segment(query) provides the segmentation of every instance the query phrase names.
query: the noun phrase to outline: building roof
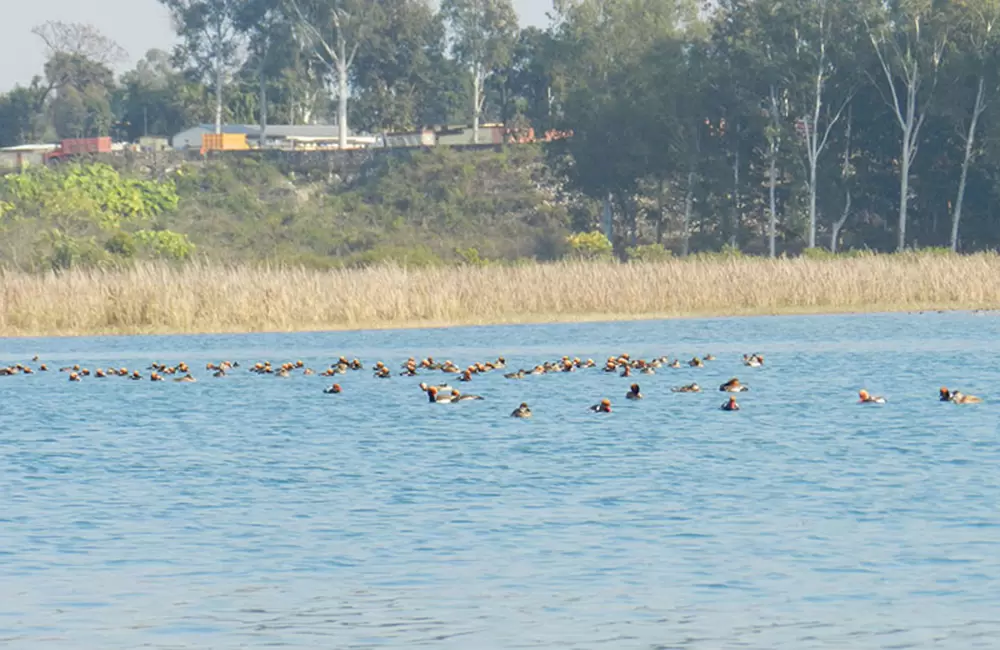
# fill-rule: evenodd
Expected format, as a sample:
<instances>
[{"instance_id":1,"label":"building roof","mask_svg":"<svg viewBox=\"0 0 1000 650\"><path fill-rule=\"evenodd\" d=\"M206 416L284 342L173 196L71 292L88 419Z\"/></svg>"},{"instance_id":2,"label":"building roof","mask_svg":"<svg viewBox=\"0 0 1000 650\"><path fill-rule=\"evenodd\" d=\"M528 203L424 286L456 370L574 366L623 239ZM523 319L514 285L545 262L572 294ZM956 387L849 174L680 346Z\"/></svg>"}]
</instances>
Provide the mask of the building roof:
<instances>
[{"instance_id":1,"label":"building roof","mask_svg":"<svg viewBox=\"0 0 1000 650\"><path fill-rule=\"evenodd\" d=\"M268 124L266 133L268 137L329 138L339 137L339 128L335 125L292 125ZM254 137L258 137L260 133L259 125L222 124L222 133L231 134L242 134ZM214 124L201 124L191 128L213 132L215 128ZM352 135L350 129L347 134Z\"/></svg>"}]
</instances>

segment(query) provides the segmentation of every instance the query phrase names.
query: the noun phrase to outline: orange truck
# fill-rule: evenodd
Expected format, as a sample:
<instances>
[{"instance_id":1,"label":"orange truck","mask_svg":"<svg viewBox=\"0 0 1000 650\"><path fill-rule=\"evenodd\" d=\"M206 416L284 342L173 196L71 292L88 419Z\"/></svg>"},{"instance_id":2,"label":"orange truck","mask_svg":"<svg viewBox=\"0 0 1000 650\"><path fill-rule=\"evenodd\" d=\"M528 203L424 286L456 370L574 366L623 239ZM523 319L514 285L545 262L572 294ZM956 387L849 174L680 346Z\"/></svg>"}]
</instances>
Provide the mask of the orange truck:
<instances>
[{"instance_id":1,"label":"orange truck","mask_svg":"<svg viewBox=\"0 0 1000 650\"><path fill-rule=\"evenodd\" d=\"M53 151L46 154L44 158L45 162L56 162L76 156L97 154L102 153L110 153L112 150L112 141L110 137L105 136L103 137L68 139L62 140L59 147Z\"/></svg>"}]
</instances>

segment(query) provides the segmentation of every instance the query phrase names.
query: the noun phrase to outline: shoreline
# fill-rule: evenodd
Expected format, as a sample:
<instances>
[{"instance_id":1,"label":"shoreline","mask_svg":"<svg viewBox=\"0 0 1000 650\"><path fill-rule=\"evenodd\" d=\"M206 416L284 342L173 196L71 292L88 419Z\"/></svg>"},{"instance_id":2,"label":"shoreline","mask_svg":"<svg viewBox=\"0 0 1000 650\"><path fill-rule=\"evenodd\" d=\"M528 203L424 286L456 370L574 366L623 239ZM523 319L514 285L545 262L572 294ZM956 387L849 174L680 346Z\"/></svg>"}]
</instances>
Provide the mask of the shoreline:
<instances>
[{"instance_id":1,"label":"shoreline","mask_svg":"<svg viewBox=\"0 0 1000 650\"><path fill-rule=\"evenodd\" d=\"M776 312L755 311L692 313L657 313L616 316L612 314L548 315L492 322L474 321L439 322L425 321L406 323L392 322L362 326L345 325L314 328L309 327L282 329L252 329L242 328L194 330L145 329L121 329L117 330L26 333L7 333L0 329L0 340L150 337L189 337L234 335L314 334L427 330L442 331L465 328L478 328L585 324L609 324L677 320L707 320L878 315L904 314L919 315L929 312L941 313L980 312L992 313L1000 311L1000 306L944 306L927 305L914 307L874 306L870 308L855 306L822 309L792 308Z\"/></svg>"}]
</instances>

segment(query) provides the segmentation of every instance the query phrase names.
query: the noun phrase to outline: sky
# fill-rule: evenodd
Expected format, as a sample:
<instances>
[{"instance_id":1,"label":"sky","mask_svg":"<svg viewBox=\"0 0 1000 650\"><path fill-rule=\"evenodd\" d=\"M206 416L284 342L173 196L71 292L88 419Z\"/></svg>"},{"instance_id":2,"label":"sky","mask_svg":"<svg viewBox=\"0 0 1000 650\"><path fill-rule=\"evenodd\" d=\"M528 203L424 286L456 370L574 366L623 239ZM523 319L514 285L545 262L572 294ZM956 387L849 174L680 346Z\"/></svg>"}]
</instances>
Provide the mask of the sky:
<instances>
[{"instance_id":1,"label":"sky","mask_svg":"<svg viewBox=\"0 0 1000 650\"><path fill-rule=\"evenodd\" d=\"M120 66L120 71L131 68L151 48L170 49L175 41L168 14L159 0L3 0L4 33L0 41L0 92L5 92L17 84L28 84L34 74L42 74L44 54L41 42L31 31L33 27L50 20L90 23L120 44L128 54L128 60ZM546 13L552 7L551 0L512 0L523 25L543 26L547 24Z\"/></svg>"}]
</instances>

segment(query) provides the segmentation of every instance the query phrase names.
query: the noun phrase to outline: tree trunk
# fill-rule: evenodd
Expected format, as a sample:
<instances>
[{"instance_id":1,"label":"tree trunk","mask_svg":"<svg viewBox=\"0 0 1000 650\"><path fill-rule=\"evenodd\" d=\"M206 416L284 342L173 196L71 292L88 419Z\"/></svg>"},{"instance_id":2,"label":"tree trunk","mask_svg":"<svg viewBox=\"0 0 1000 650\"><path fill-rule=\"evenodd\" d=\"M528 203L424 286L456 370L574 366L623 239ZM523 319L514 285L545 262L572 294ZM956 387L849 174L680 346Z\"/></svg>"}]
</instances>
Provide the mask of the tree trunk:
<instances>
[{"instance_id":1,"label":"tree trunk","mask_svg":"<svg viewBox=\"0 0 1000 650\"><path fill-rule=\"evenodd\" d=\"M852 110L849 106L848 110L845 139L845 148L842 169L842 179L844 183L845 193L845 204L840 219L833 224L831 238L831 252L836 254L838 249L839 234L849 217L852 200L852 196L849 182L850 170L851 145L852 127Z\"/></svg>"},{"instance_id":2,"label":"tree trunk","mask_svg":"<svg viewBox=\"0 0 1000 650\"><path fill-rule=\"evenodd\" d=\"M695 171L689 171L687 181L687 185L683 221L682 244L682 255L686 257L689 253L690 223L693 208L695 175Z\"/></svg>"},{"instance_id":3,"label":"tree trunk","mask_svg":"<svg viewBox=\"0 0 1000 650\"><path fill-rule=\"evenodd\" d=\"M340 40L339 46L340 54L337 63L338 99L338 148L342 151L347 148L348 128L348 118L347 114L348 100L348 66L346 56L346 46L342 38Z\"/></svg>"},{"instance_id":4,"label":"tree trunk","mask_svg":"<svg viewBox=\"0 0 1000 650\"><path fill-rule=\"evenodd\" d=\"M985 109L984 98L984 77L981 73L978 82L977 94L969 127L966 138L964 155L955 205L953 211L950 244L952 252L957 252L959 228L969 166L971 161L978 119Z\"/></svg>"},{"instance_id":5,"label":"tree trunk","mask_svg":"<svg viewBox=\"0 0 1000 650\"><path fill-rule=\"evenodd\" d=\"M223 89L223 79L224 75L223 64L220 54L216 57L215 102L215 134L218 135L222 133L222 121Z\"/></svg>"},{"instance_id":6,"label":"tree trunk","mask_svg":"<svg viewBox=\"0 0 1000 650\"><path fill-rule=\"evenodd\" d=\"M776 257L776 224L777 220L776 211L776 192L777 170L777 140L772 138L770 146L769 182L769 256L772 258Z\"/></svg>"},{"instance_id":7,"label":"tree trunk","mask_svg":"<svg viewBox=\"0 0 1000 650\"><path fill-rule=\"evenodd\" d=\"M809 168L809 211L810 227L808 241L808 248L816 248L817 222L817 160L818 156L810 153Z\"/></svg>"},{"instance_id":8,"label":"tree trunk","mask_svg":"<svg viewBox=\"0 0 1000 650\"><path fill-rule=\"evenodd\" d=\"M475 65L473 72L473 138L473 144L479 144L479 128L481 104L482 104L480 96L482 92L482 87L481 78L478 65Z\"/></svg>"},{"instance_id":9,"label":"tree trunk","mask_svg":"<svg viewBox=\"0 0 1000 650\"><path fill-rule=\"evenodd\" d=\"M903 252L905 249L905 242L908 202L909 178L911 154L910 129L905 129L901 153L900 170L900 194L898 216L899 220L898 227L898 239L897 252Z\"/></svg>"},{"instance_id":10,"label":"tree trunk","mask_svg":"<svg viewBox=\"0 0 1000 650\"><path fill-rule=\"evenodd\" d=\"M267 134L267 96L265 66L265 59L262 54L259 66L259 101L260 105L259 109L260 133L258 142L259 148L264 148Z\"/></svg>"}]
</instances>

